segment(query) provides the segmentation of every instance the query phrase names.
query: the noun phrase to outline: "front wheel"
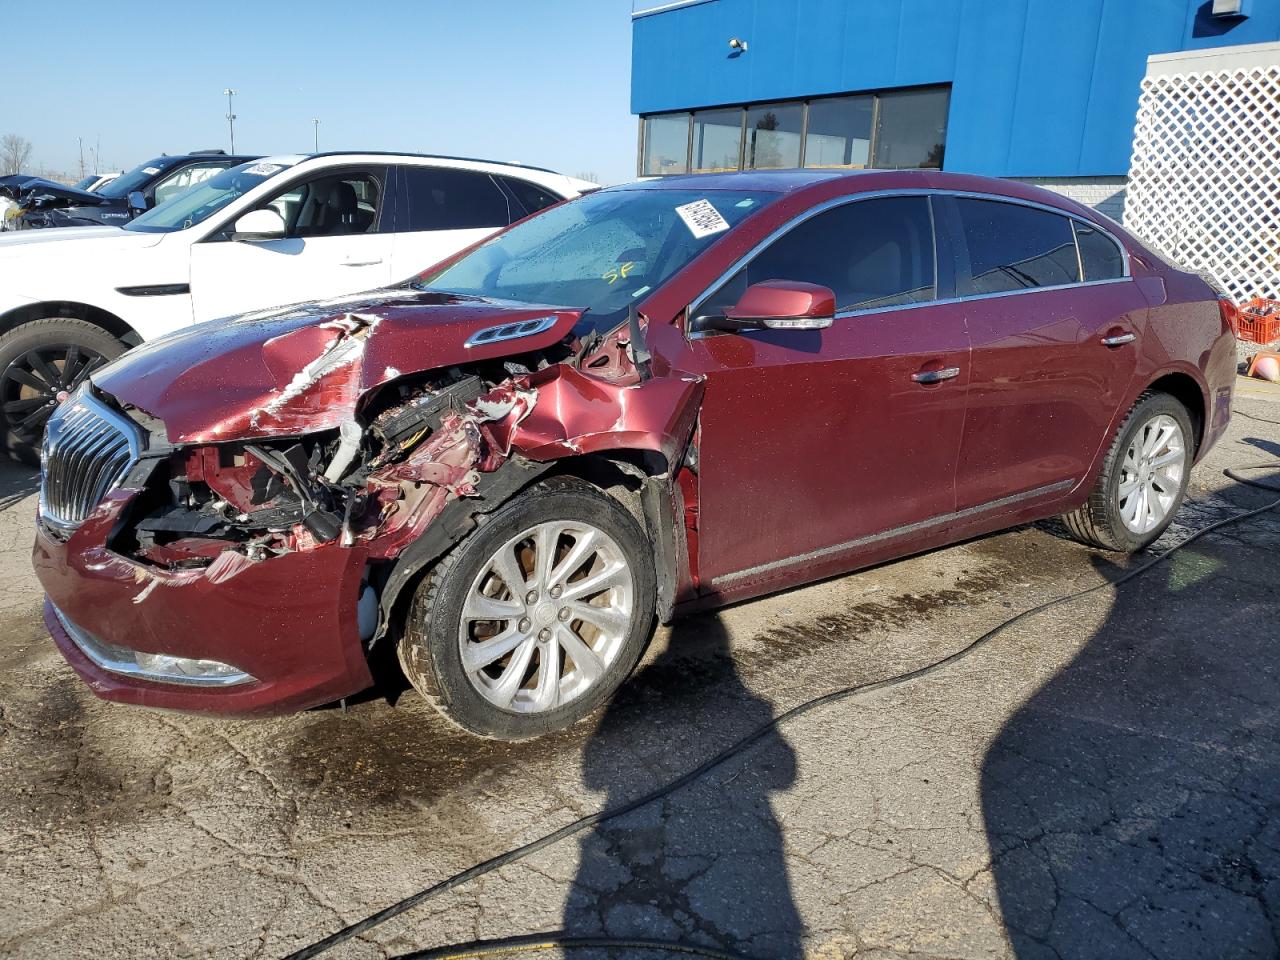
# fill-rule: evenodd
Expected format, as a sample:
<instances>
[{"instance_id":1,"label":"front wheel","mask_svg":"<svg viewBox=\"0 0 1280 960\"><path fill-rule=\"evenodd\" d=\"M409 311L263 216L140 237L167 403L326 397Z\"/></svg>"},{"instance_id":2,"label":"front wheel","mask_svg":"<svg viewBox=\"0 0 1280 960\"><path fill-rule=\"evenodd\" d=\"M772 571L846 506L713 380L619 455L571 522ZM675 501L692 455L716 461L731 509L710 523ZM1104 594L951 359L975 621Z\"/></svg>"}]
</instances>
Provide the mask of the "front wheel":
<instances>
[{"instance_id":1,"label":"front wheel","mask_svg":"<svg viewBox=\"0 0 1280 960\"><path fill-rule=\"evenodd\" d=\"M397 651L403 670L414 687L447 718L472 734L514 741L537 736L570 725L590 713L618 687L637 662L652 629L657 590L650 546L635 519L616 501L590 485L572 478L556 478L537 484L493 514L484 525L452 549L418 585Z\"/></svg>"},{"instance_id":2,"label":"front wheel","mask_svg":"<svg viewBox=\"0 0 1280 960\"><path fill-rule=\"evenodd\" d=\"M0 337L0 423L5 451L12 457L38 466L45 423L62 396L79 386L95 369L124 352L125 345L100 327L75 318L45 318L21 324Z\"/></svg>"},{"instance_id":3,"label":"front wheel","mask_svg":"<svg viewBox=\"0 0 1280 960\"><path fill-rule=\"evenodd\" d=\"M1122 552L1136 552L1154 541L1163 533L1183 501L1188 484L1194 449L1191 421L1185 407L1169 394L1150 392L1141 397L1119 429L1088 502L1062 519L1075 538L1089 545Z\"/></svg>"}]
</instances>

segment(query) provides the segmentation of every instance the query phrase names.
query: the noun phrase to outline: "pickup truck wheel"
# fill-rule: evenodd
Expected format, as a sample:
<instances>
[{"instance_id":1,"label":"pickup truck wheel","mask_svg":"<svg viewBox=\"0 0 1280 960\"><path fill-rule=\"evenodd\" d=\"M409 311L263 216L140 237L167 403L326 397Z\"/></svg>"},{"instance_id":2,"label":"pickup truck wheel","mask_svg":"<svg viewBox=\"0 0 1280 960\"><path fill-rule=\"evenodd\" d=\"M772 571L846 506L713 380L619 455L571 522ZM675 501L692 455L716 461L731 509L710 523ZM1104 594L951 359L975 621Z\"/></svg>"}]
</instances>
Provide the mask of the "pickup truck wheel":
<instances>
[{"instance_id":1,"label":"pickup truck wheel","mask_svg":"<svg viewBox=\"0 0 1280 960\"><path fill-rule=\"evenodd\" d=\"M635 520L619 503L585 482L570 478L555 478L539 483L491 515L486 523L452 549L418 585L398 648L401 665L413 686L449 720L475 735L507 740L528 739L568 726L590 713L620 685L635 665L650 635L657 599L651 547Z\"/></svg>"},{"instance_id":2,"label":"pickup truck wheel","mask_svg":"<svg viewBox=\"0 0 1280 960\"><path fill-rule=\"evenodd\" d=\"M92 371L123 352L125 345L99 327L82 320L71 318L46 318L21 324L0 337L0 422L5 450L11 457L38 466L45 423L59 401L59 395L71 391L86 379Z\"/></svg>"},{"instance_id":3,"label":"pickup truck wheel","mask_svg":"<svg viewBox=\"0 0 1280 960\"><path fill-rule=\"evenodd\" d=\"M1128 554L1148 546L1164 532L1182 503L1187 488L1194 452L1194 442L1190 418L1184 406L1169 394L1150 392L1143 394L1119 428L1092 493L1084 505L1061 518L1074 538L1085 544Z\"/></svg>"}]
</instances>

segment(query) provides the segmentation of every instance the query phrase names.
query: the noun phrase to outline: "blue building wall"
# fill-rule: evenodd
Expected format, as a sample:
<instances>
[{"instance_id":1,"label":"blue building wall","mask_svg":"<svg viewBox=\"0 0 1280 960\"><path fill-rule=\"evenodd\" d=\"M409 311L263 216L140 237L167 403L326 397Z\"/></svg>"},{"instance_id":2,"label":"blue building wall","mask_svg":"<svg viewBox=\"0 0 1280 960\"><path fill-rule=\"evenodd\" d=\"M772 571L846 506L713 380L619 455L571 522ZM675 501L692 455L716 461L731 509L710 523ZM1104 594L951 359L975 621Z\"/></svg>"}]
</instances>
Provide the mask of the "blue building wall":
<instances>
[{"instance_id":1,"label":"blue building wall","mask_svg":"<svg viewBox=\"0 0 1280 960\"><path fill-rule=\"evenodd\" d=\"M1148 54L1280 40L1280 0L1252 0L1246 19L1222 22L1210 16L1211 0L708 0L634 19L632 112L642 114L727 104L936 83L953 84L944 168L995 176L1046 177L1123 175L1127 173L1140 83ZM746 40L748 52L734 56L727 43L732 36Z\"/></svg>"}]
</instances>

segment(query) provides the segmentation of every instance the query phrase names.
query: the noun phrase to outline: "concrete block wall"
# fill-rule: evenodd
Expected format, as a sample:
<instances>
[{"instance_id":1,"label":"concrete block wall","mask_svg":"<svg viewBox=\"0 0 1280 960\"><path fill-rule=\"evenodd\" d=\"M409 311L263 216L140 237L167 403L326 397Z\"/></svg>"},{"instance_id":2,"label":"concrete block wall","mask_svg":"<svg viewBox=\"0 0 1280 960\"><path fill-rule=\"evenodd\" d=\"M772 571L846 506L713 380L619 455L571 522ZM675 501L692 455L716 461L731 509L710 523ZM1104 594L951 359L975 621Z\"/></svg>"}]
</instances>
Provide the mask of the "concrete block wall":
<instances>
[{"instance_id":1,"label":"concrete block wall","mask_svg":"<svg viewBox=\"0 0 1280 960\"><path fill-rule=\"evenodd\" d=\"M1121 176L1106 176L1102 177L1058 178L1011 178L1062 194L1090 207L1119 222L1123 218L1125 190L1128 178Z\"/></svg>"}]
</instances>

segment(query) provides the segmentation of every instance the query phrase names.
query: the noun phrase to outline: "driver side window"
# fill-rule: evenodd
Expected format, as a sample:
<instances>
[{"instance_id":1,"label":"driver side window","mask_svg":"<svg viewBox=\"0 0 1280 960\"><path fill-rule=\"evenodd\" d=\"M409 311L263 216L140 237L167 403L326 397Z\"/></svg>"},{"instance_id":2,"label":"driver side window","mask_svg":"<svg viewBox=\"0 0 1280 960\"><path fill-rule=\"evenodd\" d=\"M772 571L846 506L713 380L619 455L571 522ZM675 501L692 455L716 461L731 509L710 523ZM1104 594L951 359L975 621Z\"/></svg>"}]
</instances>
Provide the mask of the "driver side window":
<instances>
[{"instance_id":1,"label":"driver side window","mask_svg":"<svg viewBox=\"0 0 1280 960\"><path fill-rule=\"evenodd\" d=\"M826 286L835 293L837 312L871 309L927 301L936 298L934 238L928 199L922 195L854 201L809 218L771 244L709 297L699 309L699 314L721 314L736 304L748 286L767 280L801 281Z\"/></svg>"},{"instance_id":2,"label":"driver side window","mask_svg":"<svg viewBox=\"0 0 1280 960\"><path fill-rule=\"evenodd\" d=\"M376 232L382 204L382 192L379 178L371 172L344 171L321 176L292 186L263 205L278 212L286 224L286 238L304 238L347 235Z\"/></svg>"}]
</instances>

